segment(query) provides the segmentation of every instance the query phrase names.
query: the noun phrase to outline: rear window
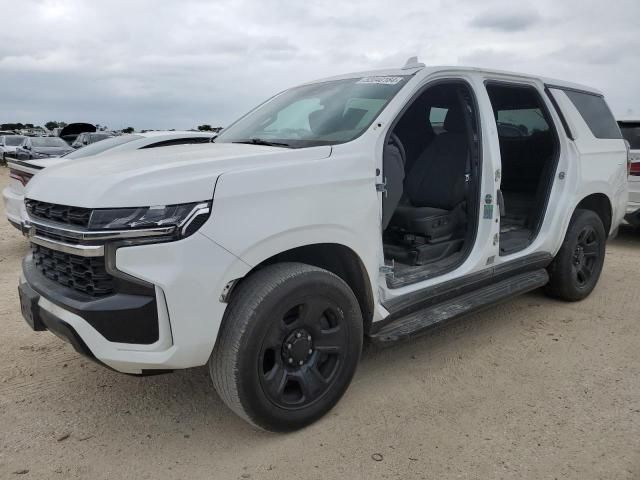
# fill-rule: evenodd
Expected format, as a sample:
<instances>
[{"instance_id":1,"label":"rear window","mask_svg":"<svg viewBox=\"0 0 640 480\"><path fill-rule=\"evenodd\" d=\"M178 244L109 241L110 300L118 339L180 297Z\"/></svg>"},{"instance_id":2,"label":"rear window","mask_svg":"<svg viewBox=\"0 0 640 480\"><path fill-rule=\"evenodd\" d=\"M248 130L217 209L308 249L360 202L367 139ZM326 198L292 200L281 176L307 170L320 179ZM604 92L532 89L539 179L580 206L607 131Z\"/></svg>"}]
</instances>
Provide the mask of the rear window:
<instances>
[{"instance_id":1,"label":"rear window","mask_svg":"<svg viewBox=\"0 0 640 480\"><path fill-rule=\"evenodd\" d=\"M35 137L31 139L32 146L37 147L42 147L46 148L48 147L65 148L69 148L68 144L58 137Z\"/></svg>"},{"instance_id":2,"label":"rear window","mask_svg":"<svg viewBox=\"0 0 640 480\"><path fill-rule=\"evenodd\" d=\"M622 137L620 130L611 112L602 96L571 90L564 90L564 91L581 115L596 138L605 139L621 139Z\"/></svg>"},{"instance_id":3,"label":"rear window","mask_svg":"<svg viewBox=\"0 0 640 480\"><path fill-rule=\"evenodd\" d=\"M623 136L629 143L632 150L640 150L640 122L618 122Z\"/></svg>"}]
</instances>

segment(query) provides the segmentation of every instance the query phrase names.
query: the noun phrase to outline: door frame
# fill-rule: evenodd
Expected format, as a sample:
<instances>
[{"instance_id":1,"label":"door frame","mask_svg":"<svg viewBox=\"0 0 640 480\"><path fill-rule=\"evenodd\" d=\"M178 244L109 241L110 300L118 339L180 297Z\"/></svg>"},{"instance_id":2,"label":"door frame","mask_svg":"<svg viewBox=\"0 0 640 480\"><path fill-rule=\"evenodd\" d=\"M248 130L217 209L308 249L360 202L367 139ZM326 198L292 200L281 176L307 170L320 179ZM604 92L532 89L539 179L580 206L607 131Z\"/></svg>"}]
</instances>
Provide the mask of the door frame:
<instances>
[{"instance_id":1,"label":"door frame","mask_svg":"<svg viewBox=\"0 0 640 480\"><path fill-rule=\"evenodd\" d=\"M384 136L383 145L386 145L395 127L406 112L414 103L420 97L429 89L441 84L456 84L464 86L470 95L473 104L476 128L476 139L470 139L477 144L477 158L471 162L473 179L470 197L477 198L472 207L473 211L467 217L475 219L472 226L472 230L467 232L461 257L458 261L434 272L425 271L423 275L416 273L412 280L392 287L387 277L386 286L390 291L405 287L414 287L425 281L445 275L459 268L469 257L477 241L478 229L481 221L480 212L482 204L482 181L484 165L483 143L483 124L478 93L471 80L463 77L453 74L425 81L405 102L402 108L394 115L394 119L389 123ZM378 165L384 179L384 167L381 155ZM382 218L382 197L380 197L380 218ZM383 249L382 229L380 235L381 248Z\"/></svg>"},{"instance_id":2,"label":"door frame","mask_svg":"<svg viewBox=\"0 0 640 480\"><path fill-rule=\"evenodd\" d=\"M483 82L486 94L492 109L492 113L495 119L496 131L496 140L499 146L500 139L497 128L497 122L487 87L493 85L516 88L528 88L534 91L540 104L544 119L548 124L552 132L554 147L554 156L548 178L543 179L547 184L545 190L545 194L542 206L542 211L539 216L530 238L526 246L518 250L506 252L503 256L498 248L498 254L500 258L506 258L524 251L536 241L548 212L548 206L554 184L559 163L562 152L562 146L557 126L551 112L553 107L553 103L551 107L547 104L545 90L541 91L537 84L524 81L488 78ZM496 195L501 186L503 169L501 152L498 148L499 162L501 174L500 182L496 187Z\"/></svg>"}]
</instances>

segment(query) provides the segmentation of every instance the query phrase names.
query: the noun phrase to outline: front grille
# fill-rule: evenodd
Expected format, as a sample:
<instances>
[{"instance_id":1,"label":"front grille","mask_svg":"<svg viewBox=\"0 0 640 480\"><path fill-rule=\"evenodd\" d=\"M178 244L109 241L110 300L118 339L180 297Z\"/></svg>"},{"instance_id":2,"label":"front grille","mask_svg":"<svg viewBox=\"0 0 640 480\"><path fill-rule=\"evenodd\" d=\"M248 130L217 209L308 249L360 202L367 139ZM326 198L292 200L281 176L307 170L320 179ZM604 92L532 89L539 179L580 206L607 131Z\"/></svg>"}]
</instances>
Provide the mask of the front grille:
<instances>
[{"instance_id":1,"label":"front grille","mask_svg":"<svg viewBox=\"0 0 640 480\"><path fill-rule=\"evenodd\" d=\"M46 277L62 285L90 295L96 297L104 296L114 292L114 281L112 276L106 272L104 257L83 257L65 253L47 248L40 245L31 244L34 262L37 269L43 273Z\"/></svg>"},{"instance_id":2,"label":"front grille","mask_svg":"<svg viewBox=\"0 0 640 480\"><path fill-rule=\"evenodd\" d=\"M54 204L45 202L28 199L25 203L28 213L33 217L52 221L69 225L78 226L88 228L89 220L91 213L91 209Z\"/></svg>"}]
</instances>

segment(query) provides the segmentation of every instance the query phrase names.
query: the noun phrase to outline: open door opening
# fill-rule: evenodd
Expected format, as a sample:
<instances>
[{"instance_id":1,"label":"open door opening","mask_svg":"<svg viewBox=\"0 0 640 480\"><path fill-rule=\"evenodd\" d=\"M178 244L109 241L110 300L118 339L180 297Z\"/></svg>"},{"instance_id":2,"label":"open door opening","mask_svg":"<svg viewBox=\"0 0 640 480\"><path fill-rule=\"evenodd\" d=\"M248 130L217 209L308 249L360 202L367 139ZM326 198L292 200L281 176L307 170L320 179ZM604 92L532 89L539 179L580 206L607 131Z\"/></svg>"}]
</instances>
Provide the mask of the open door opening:
<instances>
[{"instance_id":1,"label":"open door opening","mask_svg":"<svg viewBox=\"0 0 640 480\"><path fill-rule=\"evenodd\" d=\"M559 140L548 112L540 95L534 87L491 82L486 87L496 119L501 158L501 185L498 194L501 215L500 246L500 255L505 255L519 251L527 247L534 239L543 220L559 156Z\"/></svg>"},{"instance_id":2,"label":"open door opening","mask_svg":"<svg viewBox=\"0 0 640 480\"><path fill-rule=\"evenodd\" d=\"M461 263L472 246L477 228L478 193L480 173L480 150L476 101L470 87L463 81L445 81L427 88L403 112L390 132L383 156L383 172L387 189L383 198L383 242L385 261L394 263L394 276L388 278L388 285L393 288L419 281L452 269Z\"/></svg>"}]
</instances>

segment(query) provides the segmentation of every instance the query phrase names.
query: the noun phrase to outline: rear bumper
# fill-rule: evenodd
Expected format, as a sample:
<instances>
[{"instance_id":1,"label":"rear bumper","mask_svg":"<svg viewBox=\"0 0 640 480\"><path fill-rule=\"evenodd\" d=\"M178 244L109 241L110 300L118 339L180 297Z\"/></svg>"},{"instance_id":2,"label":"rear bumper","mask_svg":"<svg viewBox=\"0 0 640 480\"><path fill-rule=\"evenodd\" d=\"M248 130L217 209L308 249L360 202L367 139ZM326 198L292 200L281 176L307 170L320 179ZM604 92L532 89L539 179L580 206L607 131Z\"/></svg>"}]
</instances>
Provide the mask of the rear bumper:
<instances>
[{"instance_id":1,"label":"rear bumper","mask_svg":"<svg viewBox=\"0 0 640 480\"><path fill-rule=\"evenodd\" d=\"M26 211L24 205L24 198L22 194L18 194L12 190L10 186L8 186L3 189L2 194L7 218L12 225L20 229L24 218L26 218Z\"/></svg>"},{"instance_id":2,"label":"rear bumper","mask_svg":"<svg viewBox=\"0 0 640 480\"><path fill-rule=\"evenodd\" d=\"M627 223L633 226L640 226L640 194L630 191L629 200L627 204L626 211L624 219Z\"/></svg>"},{"instance_id":3,"label":"rear bumper","mask_svg":"<svg viewBox=\"0 0 640 480\"><path fill-rule=\"evenodd\" d=\"M640 180L636 177L629 177L628 184L628 201L626 206L625 221L630 224L636 226L640 225Z\"/></svg>"}]
</instances>

